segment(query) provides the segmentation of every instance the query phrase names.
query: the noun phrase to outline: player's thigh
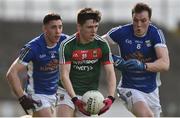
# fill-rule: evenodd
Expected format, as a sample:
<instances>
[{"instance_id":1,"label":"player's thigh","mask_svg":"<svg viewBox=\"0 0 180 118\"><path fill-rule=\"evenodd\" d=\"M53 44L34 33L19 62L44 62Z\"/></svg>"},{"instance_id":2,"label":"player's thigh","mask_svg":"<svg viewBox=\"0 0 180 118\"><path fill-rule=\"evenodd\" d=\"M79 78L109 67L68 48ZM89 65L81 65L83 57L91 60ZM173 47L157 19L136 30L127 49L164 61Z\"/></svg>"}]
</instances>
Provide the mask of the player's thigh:
<instances>
[{"instance_id":1,"label":"player's thigh","mask_svg":"<svg viewBox=\"0 0 180 118\"><path fill-rule=\"evenodd\" d=\"M157 87L154 91L147 95L146 95L148 103L150 107L153 112L155 117L160 117L160 114L162 111L160 103L159 94L159 90Z\"/></svg>"},{"instance_id":2,"label":"player's thigh","mask_svg":"<svg viewBox=\"0 0 180 118\"><path fill-rule=\"evenodd\" d=\"M36 111L33 113L33 117L53 117L53 115L51 109L52 108L44 108L38 111Z\"/></svg>"},{"instance_id":3,"label":"player's thigh","mask_svg":"<svg viewBox=\"0 0 180 118\"><path fill-rule=\"evenodd\" d=\"M153 117L153 113L147 104L143 101L137 101L139 102L135 102L132 106L132 110L131 110L134 115L138 117Z\"/></svg>"},{"instance_id":4,"label":"player's thigh","mask_svg":"<svg viewBox=\"0 0 180 118\"><path fill-rule=\"evenodd\" d=\"M56 116L59 117L74 117L74 109L73 109L69 106L65 104L61 104L57 106L57 111Z\"/></svg>"},{"instance_id":5,"label":"player's thigh","mask_svg":"<svg viewBox=\"0 0 180 118\"><path fill-rule=\"evenodd\" d=\"M133 110L137 112L135 113L141 113L138 115L145 116L149 116L160 117L160 113L162 112L160 103L159 98L159 91L157 87L153 92L149 93L145 93L138 90L133 90L133 94L135 95L133 99L134 99Z\"/></svg>"}]
</instances>

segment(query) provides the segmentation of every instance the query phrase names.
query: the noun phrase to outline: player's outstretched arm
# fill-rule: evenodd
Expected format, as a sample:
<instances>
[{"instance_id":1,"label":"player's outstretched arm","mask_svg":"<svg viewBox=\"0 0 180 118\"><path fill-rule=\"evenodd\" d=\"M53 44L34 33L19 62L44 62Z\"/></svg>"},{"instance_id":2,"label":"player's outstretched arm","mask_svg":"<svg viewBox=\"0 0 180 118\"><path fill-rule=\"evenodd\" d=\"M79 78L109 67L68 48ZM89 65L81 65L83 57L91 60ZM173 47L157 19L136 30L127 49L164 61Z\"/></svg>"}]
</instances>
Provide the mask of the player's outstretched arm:
<instances>
[{"instance_id":1,"label":"player's outstretched arm","mask_svg":"<svg viewBox=\"0 0 180 118\"><path fill-rule=\"evenodd\" d=\"M60 76L62 84L67 91L71 98L75 97L76 95L74 90L69 76L70 72L71 64L60 64L60 66L61 78Z\"/></svg>"},{"instance_id":2,"label":"player's outstretched arm","mask_svg":"<svg viewBox=\"0 0 180 118\"><path fill-rule=\"evenodd\" d=\"M26 68L24 65L23 65L19 63L18 64L18 59L16 59L9 69L6 75L6 80L8 81L9 85L17 97L18 98L22 97L24 95L20 80L19 76L18 75L19 73L27 69Z\"/></svg>"},{"instance_id":3,"label":"player's outstretched arm","mask_svg":"<svg viewBox=\"0 0 180 118\"><path fill-rule=\"evenodd\" d=\"M116 88L116 78L114 70L113 64L106 64L108 65L104 65L106 75L106 79L108 84L108 97L104 99L106 100L103 101L104 105L104 107L102 108L98 114L99 115L103 114L104 113L108 110L109 110L115 99L114 96Z\"/></svg>"},{"instance_id":4,"label":"player's outstretched arm","mask_svg":"<svg viewBox=\"0 0 180 118\"><path fill-rule=\"evenodd\" d=\"M170 62L169 55L167 47L157 47L155 48L156 54L158 59L156 61L149 63L147 63L147 71L156 72L168 71L170 66Z\"/></svg>"},{"instance_id":5,"label":"player's outstretched arm","mask_svg":"<svg viewBox=\"0 0 180 118\"><path fill-rule=\"evenodd\" d=\"M35 109L34 103L37 104L39 104L31 98L25 95L21 84L19 76L18 77L19 73L20 73L26 70L26 66L25 66L22 64L18 63L18 59L16 59L9 69L6 75L6 80L8 81L9 85L17 97L19 101L19 102L26 113L27 114L29 114L27 110L31 109Z\"/></svg>"},{"instance_id":6,"label":"player's outstretched arm","mask_svg":"<svg viewBox=\"0 0 180 118\"><path fill-rule=\"evenodd\" d=\"M71 82L69 76L70 72L71 64L62 64L61 66L60 64L61 78L63 80L61 80L64 87L72 99L71 99L74 104L78 109L79 111L88 116L90 116L90 115L89 113L85 111L84 107L85 103L76 97L76 95Z\"/></svg>"}]
</instances>

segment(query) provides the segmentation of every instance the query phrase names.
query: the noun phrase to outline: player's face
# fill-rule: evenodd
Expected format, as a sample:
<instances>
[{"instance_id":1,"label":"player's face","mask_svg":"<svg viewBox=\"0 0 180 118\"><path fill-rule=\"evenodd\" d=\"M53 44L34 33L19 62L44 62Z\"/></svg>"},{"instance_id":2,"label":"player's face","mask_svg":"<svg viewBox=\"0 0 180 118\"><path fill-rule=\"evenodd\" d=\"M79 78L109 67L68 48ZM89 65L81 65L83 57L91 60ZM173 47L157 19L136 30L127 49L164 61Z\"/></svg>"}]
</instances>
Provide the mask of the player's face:
<instances>
[{"instance_id":1,"label":"player's face","mask_svg":"<svg viewBox=\"0 0 180 118\"><path fill-rule=\"evenodd\" d=\"M83 43L87 43L93 40L94 40L94 38L96 34L98 29L99 23L92 19L88 20L86 20L86 22L82 25L78 24L78 30L80 34L80 41Z\"/></svg>"},{"instance_id":2,"label":"player's face","mask_svg":"<svg viewBox=\"0 0 180 118\"><path fill-rule=\"evenodd\" d=\"M58 42L61 34L62 32L62 27L63 29L62 25L62 21L60 20L53 20L48 23L49 24L44 25L43 30L45 34L46 40L48 46L52 46Z\"/></svg>"},{"instance_id":3,"label":"player's face","mask_svg":"<svg viewBox=\"0 0 180 118\"><path fill-rule=\"evenodd\" d=\"M134 13L133 16L133 22L134 34L137 36L144 36L142 35L146 34L147 31L149 26L150 20L149 15L148 17L148 12L147 11L143 11L140 13Z\"/></svg>"}]
</instances>

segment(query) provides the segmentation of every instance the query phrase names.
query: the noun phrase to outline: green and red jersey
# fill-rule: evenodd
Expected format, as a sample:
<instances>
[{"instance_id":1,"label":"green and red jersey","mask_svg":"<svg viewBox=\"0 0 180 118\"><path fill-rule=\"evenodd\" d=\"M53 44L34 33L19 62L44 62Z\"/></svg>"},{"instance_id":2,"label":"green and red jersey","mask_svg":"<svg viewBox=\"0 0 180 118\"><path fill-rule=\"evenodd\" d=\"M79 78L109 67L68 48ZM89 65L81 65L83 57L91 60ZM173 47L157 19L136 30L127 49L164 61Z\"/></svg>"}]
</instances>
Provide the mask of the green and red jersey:
<instances>
[{"instance_id":1,"label":"green and red jersey","mask_svg":"<svg viewBox=\"0 0 180 118\"><path fill-rule=\"evenodd\" d=\"M110 64L113 62L111 56L111 52L108 43L103 39L100 36L96 35L93 41L87 44L81 44L77 35L78 34L75 34L69 38L61 43L60 50L60 64L71 64L70 77L70 79L76 94L81 95L83 95L86 91L93 90L97 90L98 88L99 80L101 69L101 64ZM61 83L60 86L62 86Z\"/></svg>"}]
</instances>

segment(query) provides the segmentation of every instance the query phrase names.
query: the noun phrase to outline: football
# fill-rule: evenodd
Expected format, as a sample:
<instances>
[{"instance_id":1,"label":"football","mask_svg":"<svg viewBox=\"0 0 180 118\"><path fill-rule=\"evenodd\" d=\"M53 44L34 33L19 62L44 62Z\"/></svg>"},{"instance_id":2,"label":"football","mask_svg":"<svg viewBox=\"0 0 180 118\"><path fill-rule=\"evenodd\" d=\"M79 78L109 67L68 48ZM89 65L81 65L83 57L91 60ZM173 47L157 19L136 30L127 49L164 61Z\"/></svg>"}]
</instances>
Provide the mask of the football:
<instances>
[{"instance_id":1,"label":"football","mask_svg":"<svg viewBox=\"0 0 180 118\"><path fill-rule=\"evenodd\" d=\"M100 109L104 106L103 99L104 101L104 97L99 91L95 90L90 90L92 91L87 91L82 97L82 101L86 103L85 108L85 110L89 112L91 115L95 115L99 113Z\"/></svg>"}]
</instances>

